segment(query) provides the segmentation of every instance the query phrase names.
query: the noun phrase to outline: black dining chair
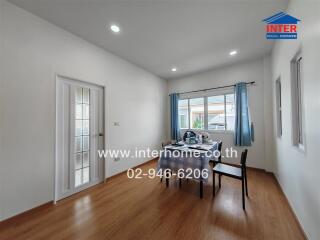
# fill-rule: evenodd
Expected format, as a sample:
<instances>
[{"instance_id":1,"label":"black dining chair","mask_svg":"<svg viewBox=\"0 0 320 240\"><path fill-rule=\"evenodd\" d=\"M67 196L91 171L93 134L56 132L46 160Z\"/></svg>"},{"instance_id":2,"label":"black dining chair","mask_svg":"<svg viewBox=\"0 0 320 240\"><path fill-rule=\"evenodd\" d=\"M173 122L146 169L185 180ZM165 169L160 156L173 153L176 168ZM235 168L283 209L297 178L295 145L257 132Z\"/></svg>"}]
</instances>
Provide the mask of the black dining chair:
<instances>
[{"instance_id":1,"label":"black dining chair","mask_svg":"<svg viewBox=\"0 0 320 240\"><path fill-rule=\"evenodd\" d=\"M218 158L214 158L209 161L215 165L217 163L221 163L221 160L222 156L221 158L222 145L222 141L220 141L216 144L218 145L217 149L219 152L220 153Z\"/></svg>"},{"instance_id":2,"label":"black dining chair","mask_svg":"<svg viewBox=\"0 0 320 240\"><path fill-rule=\"evenodd\" d=\"M221 163L218 163L214 166L213 171L213 196L215 196L215 173L219 174L219 188L221 188L221 175L237 179L242 181L242 203L244 211L245 209L245 193L246 191L246 196L248 196L247 175L246 163L248 150L246 149L242 152L241 157L241 163L240 161L241 166L233 166Z\"/></svg>"},{"instance_id":3,"label":"black dining chair","mask_svg":"<svg viewBox=\"0 0 320 240\"><path fill-rule=\"evenodd\" d=\"M217 143L218 145L217 149L219 153L219 157L218 158L214 158L209 161L212 165L213 169L214 168L216 164L221 163L223 162L221 161L222 157L221 155L222 149L222 141L220 141ZM219 173L219 183L221 183L221 176ZM221 186L222 185L218 186L221 187Z\"/></svg>"}]
</instances>

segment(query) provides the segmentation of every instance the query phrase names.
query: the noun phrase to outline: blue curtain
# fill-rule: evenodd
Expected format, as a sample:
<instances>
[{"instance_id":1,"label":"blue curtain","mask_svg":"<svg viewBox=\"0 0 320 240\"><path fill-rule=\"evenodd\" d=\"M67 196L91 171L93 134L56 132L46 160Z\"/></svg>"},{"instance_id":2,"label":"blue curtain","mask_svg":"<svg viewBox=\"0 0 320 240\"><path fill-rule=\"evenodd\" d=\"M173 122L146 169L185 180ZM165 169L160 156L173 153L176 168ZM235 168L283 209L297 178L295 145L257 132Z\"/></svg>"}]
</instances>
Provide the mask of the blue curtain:
<instances>
[{"instance_id":1,"label":"blue curtain","mask_svg":"<svg viewBox=\"0 0 320 240\"><path fill-rule=\"evenodd\" d=\"M177 140L177 142L180 138L179 120L178 117L178 108L179 94L175 93L171 94L170 95L170 109L171 127L171 139L173 140Z\"/></svg>"},{"instance_id":2,"label":"blue curtain","mask_svg":"<svg viewBox=\"0 0 320 240\"><path fill-rule=\"evenodd\" d=\"M253 133L253 126L250 122L250 119L248 103L248 96L246 83L242 82L236 84L235 89L236 109L235 130L234 137L234 141L236 146L251 146L252 142L254 138Z\"/></svg>"}]
</instances>

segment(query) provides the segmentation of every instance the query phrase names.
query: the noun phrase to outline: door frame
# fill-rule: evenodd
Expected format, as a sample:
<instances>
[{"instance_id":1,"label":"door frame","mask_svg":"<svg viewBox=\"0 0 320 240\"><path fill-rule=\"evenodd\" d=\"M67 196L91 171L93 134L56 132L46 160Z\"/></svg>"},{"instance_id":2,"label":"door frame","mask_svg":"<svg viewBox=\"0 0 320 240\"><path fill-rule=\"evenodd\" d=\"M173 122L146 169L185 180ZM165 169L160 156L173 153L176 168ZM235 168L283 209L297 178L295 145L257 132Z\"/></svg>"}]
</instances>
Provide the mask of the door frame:
<instances>
[{"instance_id":1,"label":"door frame","mask_svg":"<svg viewBox=\"0 0 320 240\"><path fill-rule=\"evenodd\" d=\"M102 122L104 132L103 145L105 149L107 143L106 132L106 112L107 108L106 103L106 86L93 83L89 81L85 81L78 79L59 74L56 74L55 77L55 139L54 144L55 142L54 163L54 197L53 201L55 205L59 200L61 200L66 197L59 198L58 193L58 151L58 130L59 132L58 125L59 120L58 117L58 111L59 87L60 82L63 81L62 79L79 82L80 84L91 85L102 88L103 95L102 98L103 105ZM89 188L99 183L100 182L95 182L91 183L85 184L77 188L77 191L72 192L70 196L77 193ZM106 179L106 159L103 159L103 165L102 169L103 183Z\"/></svg>"}]
</instances>

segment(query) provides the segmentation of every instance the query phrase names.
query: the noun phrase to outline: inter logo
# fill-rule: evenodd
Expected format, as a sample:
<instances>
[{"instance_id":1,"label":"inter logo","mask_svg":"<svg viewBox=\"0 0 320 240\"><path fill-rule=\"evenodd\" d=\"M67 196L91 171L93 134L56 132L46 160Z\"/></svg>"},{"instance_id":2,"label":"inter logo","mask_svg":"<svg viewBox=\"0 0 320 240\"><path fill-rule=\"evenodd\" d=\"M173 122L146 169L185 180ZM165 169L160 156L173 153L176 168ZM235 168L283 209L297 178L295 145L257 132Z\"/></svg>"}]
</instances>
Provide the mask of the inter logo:
<instances>
[{"instance_id":1,"label":"inter logo","mask_svg":"<svg viewBox=\"0 0 320 240\"><path fill-rule=\"evenodd\" d=\"M288 13L281 12L274 15L263 20L267 25L266 26L266 38L269 39L297 39L297 25L300 20L287 14Z\"/></svg>"}]
</instances>

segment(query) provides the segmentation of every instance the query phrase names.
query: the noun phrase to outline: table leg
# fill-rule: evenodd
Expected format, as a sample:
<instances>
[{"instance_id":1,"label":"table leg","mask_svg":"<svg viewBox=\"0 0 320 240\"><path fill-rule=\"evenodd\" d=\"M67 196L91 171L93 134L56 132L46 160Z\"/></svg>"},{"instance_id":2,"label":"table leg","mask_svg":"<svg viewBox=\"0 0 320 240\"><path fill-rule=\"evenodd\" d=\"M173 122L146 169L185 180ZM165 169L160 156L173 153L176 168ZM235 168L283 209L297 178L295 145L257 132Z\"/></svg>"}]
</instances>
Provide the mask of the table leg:
<instances>
[{"instance_id":1,"label":"table leg","mask_svg":"<svg viewBox=\"0 0 320 240\"><path fill-rule=\"evenodd\" d=\"M200 198L203 198L203 182L204 181L200 180Z\"/></svg>"},{"instance_id":2,"label":"table leg","mask_svg":"<svg viewBox=\"0 0 320 240\"><path fill-rule=\"evenodd\" d=\"M215 196L215 172L213 172L213 196Z\"/></svg>"},{"instance_id":3,"label":"table leg","mask_svg":"<svg viewBox=\"0 0 320 240\"><path fill-rule=\"evenodd\" d=\"M169 175L167 171L166 171L165 175L166 181L166 187L170 186L169 185Z\"/></svg>"}]
</instances>

